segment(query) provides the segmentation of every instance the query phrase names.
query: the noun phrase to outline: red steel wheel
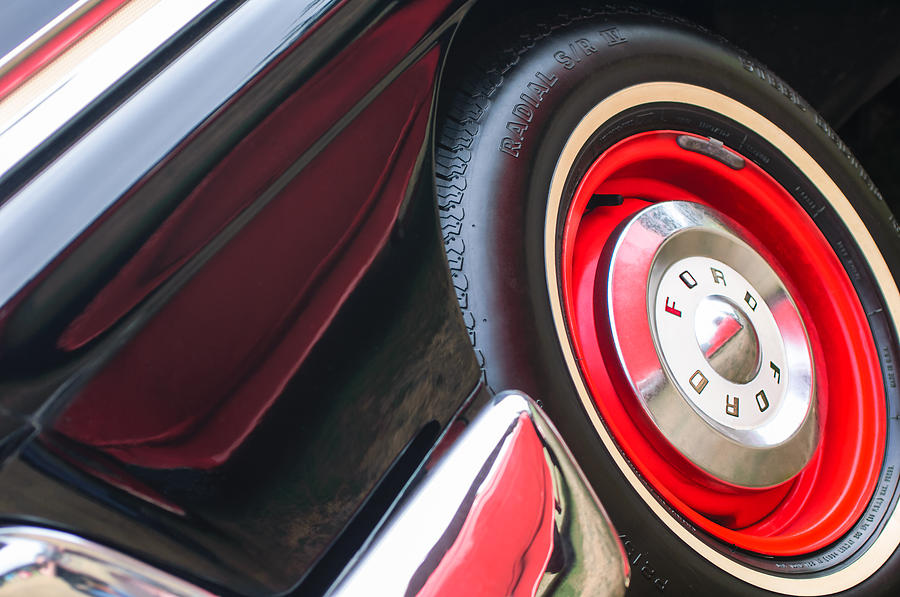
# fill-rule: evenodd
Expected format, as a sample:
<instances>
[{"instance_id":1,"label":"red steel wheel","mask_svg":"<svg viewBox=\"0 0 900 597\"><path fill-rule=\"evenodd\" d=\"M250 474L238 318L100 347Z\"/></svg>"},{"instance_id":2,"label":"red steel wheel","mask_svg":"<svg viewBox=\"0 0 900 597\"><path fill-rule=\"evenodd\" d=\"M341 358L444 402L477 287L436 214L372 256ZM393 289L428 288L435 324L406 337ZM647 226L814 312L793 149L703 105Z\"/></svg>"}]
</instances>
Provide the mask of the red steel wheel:
<instances>
[{"instance_id":1,"label":"red steel wheel","mask_svg":"<svg viewBox=\"0 0 900 597\"><path fill-rule=\"evenodd\" d=\"M900 255L900 228L855 159L822 119L786 84L745 55L689 25L660 16L588 10L534 17L534 25L500 34L494 50L481 43L456 56L457 90L441 98L435 162L437 199L452 282L487 384L497 391L515 387L538 399L565 439L620 533L633 571L630 594L734 595L894 595L900 588L900 390L897 383Z\"/></svg>"},{"instance_id":2,"label":"red steel wheel","mask_svg":"<svg viewBox=\"0 0 900 597\"><path fill-rule=\"evenodd\" d=\"M704 153L686 150L676 141L686 134L673 131L648 131L627 138L605 151L592 165L575 192L566 221L562 250L562 285L566 315L576 355L598 408L625 453L659 494L695 524L729 544L767 555L796 555L822 548L841 536L860 515L872 495L882 462L885 437L885 408L877 355L861 304L845 271L815 224L782 187L755 164L741 156L740 170ZM815 366L821 431L815 454L796 476L767 488L740 487L717 478L688 461L631 406L631 389L616 368L615 354L610 354L608 325L602 321L605 304L598 309L595 302L606 298L596 291L603 268L604 250L625 222L651 202L688 201L708 206L740 223L757 245L789 288L808 330ZM604 198L621 198L621 205L596 206ZM642 293L627 300L642 303L647 299ZM700 142L709 141L689 134Z\"/></svg>"}]
</instances>

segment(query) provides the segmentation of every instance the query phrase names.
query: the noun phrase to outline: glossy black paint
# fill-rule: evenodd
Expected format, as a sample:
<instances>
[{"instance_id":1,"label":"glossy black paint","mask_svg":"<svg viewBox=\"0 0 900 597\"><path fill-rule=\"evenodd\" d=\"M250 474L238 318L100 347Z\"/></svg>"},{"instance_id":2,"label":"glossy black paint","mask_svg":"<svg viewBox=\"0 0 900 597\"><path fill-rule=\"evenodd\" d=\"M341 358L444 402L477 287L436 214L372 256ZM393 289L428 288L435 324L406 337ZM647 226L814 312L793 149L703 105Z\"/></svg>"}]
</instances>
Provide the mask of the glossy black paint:
<instances>
[{"instance_id":1,"label":"glossy black paint","mask_svg":"<svg viewBox=\"0 0 900 597\"><path fill-rule=\"evenodd\" d=\"M372 115L372 105L404 73L436 51L440 59L421 71L438 75L453 33L470 2L452 2L407 30L412 44L375 83L352 85L356 75L343 77L348 108L260 188L239 218L219 231L103 333L72 350L60 350L59 337L233 151L294 95L310 88L318 75L354 66L336 59L355 42L373 33L410 5L378 0L331 2L245 0L220 2L15 170L0 180L3 227L0 243L0 397L0 455L9 457L0 471L0 516L4 522L30 521L72 531L119 548L218 591L261 594L292 589L301 594L321 593L354 553L407 478L478 382L479 373L447 274L433 209L431 127L439 79L428 80L427 129L417 137L399 212L386 241L299 368L291 376L260 424L223 464L207 467L142 466L61 434L57 426L84 389L220 255L304 172L314 171L322 154L353 123ZM709 3L676 3L664 7L738 39L728 12ZM524 9L521 2L481 2L460 44L478 44L478 32L488 20L504 19ZM752 33L740 41L756 54L765 56L766 35ZM772 66L802 88L803 81L785 70L794 63L776 58ZM367 138L356 139L358 160L373 159ZM846 92L832 102L836 113L850 104ZM828 97L825 87L810 87L817 101ZM799 73L811 71L798 53ZM788 29L793 21L782 17L776 23ZM348 159L348 177L358 165ZM122 384L122 401L132 388Z\"/></svg>"},{"instance_id":2,"label":"glossy black paint","mask_svg":"<svg viewBox=\"0 0 900 597\"><path fill-rule=\"evenodd\" d=\"M7 523L27 521L67 530L119 548L218 591L261 595L295 588L335 540L336 546L309 581L320 589L339 571L478 383L480 374L446 269L433 201L431 130L440 64L465 3L439 2L419 11L389 2L248 2L220 4L219 20L188 48L161 63L148 62L144 87L126 87L108 96L106 108L92 113L10 175L0 220L11 233L0 240L0 254L11 266L0 277L0 405L9 424L7 459L0 471L0 518ZM185 370L210 347L204 338L191 335L192 321L172 319L171 308L187 296L206 302L212 311L226 299L198 281L216 269L235 267L230 293L257 293L263 305L277 288L248 287L234 251L253 245L273 213L313 195L331 201L335 218L354 208L353 183L371 163L384 182L358 190L372 196L360 228L318 266L290 316L323 328L302 336L311 339L309 351L292 355L299 365L278 369L287 377L271 400L257 407L258 424L212 412L192 428L205 432L216 421L225 451L207 453L192 444L191 432L122 445L106 440L160 410L177 413L179 396L146 388L169 371L126 368L135 346L152 346L161 358L176 344L189 347ZM148 250L152 254L187 204L200 197L193 222L221 219L131 302L102 319L104 326L71 340L95 305ZM324 133L289 153L277 152L260 164L236 161L225 174L218 170L282 115L288 105ZM366 131L397 111L398 100L415 106L402 131L384 128L390 161ZM385 51L384 72L370 82L352 75L361 58L342 58L355 49ZM297 276L289 255L257 252L249 254L273 272L272 282ZM99 378L120 368L124 380L92 409L82 407ZM350 106L333 117L316 111L314 102L296 103L309 88ZM236 174L235 193L244 193L235 211L218 213L230 190L203 196L203 189ZM345 164L350 182L332 178L341 142L365 149ZM307 131L283 129L262 148L288 146ZM315 235L327 220L297 219L295 235ZM241 314L227 311L221 329L241 329ZM274 351L247 370L254 375L278 361ZM145 336L162 322L165 344L148 343ZM332 71L343 84L323 87L320 75ZM328 315L318 316L313 300L326 300ZM216 359L251 348L229 345ZM239 191L243 168L255 184ZM284 320L284 335L294 334L291 320ZM230 435L235 424L251 430Z\"/></svg>"},{"instance_id":3,"label":"glossy black paint","mask_svg":"<svg viewBox=\"0 0 900 597\"><path fill-rule=\"evenodd\" d=\"M171 73L192 68L183 64L173 69L166 68L186 57L185 52L201 39L208 53L212 44L223 42L228 34L220 31L208 36L243 0L223 0L212 5L197 16L177 36L173 36L144 59L141 64L93 101L79 114L50 136L22 161L0 176L0 205L6 201L27 185L52 162L62 156L64 152L85 141L87 133L102 120L109 122L122 123L127 114L118 115L112 113L121 110L138 89L147 92L146 85L158 90L164 85L154 80L158 78L171 82L175 80ZM198 114L185 111L186 118L167 123L168 119L157 121L157 125L166 126L168 131L173 131L175 126L196 125ZM190 95L201 97L208 102L212 96L221 101L226 98L223 88L214 87L202 93L194 92ZM143 111L153 104L153 98L160 99L159 92L139 95ZM132 156L122 150L136 147L119 145L119 159L124 161L141 155ZM245 65L237 64L232 76L247 75ZM166 102L162 105L169 117L173 114L170 103ZM85 148L80 147L76 160L83 160ZM251 47L247 54L248 58L255 57ZM118 128L119 124L110 125L106 127ZM146 168L151 162L145 162L141 165ZM140 112L149 116L152 111ZM131 119L136 114L131 108ZM66 161L62 160L59 165L66 165ZM236 87L226 91L234 92Z\"/></svg>"}]
</instances>

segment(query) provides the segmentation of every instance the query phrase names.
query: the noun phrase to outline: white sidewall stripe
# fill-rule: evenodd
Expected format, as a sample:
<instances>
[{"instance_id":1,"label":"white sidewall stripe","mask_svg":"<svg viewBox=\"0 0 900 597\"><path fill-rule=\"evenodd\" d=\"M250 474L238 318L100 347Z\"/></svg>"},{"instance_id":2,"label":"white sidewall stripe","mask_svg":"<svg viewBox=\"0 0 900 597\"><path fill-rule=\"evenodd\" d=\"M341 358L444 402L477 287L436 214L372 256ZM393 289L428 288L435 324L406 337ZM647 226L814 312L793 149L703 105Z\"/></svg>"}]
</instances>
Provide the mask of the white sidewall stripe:
<instances>
[{"instance_id":1,"label":"white sidewall stripe","mask_svg":"<svg viewBox=\"0 0 900 597\"><path fill-rule=\"evenodd\" d=\"M634 490L664 524L692 549L717 567L742 580L767 590L795 595L828 595L848 589L867 579L885 563L900 543L900 507L891 513L885 527L865 554L849 565L832 573L813 578L791 578L773 575L740 564L712 548L679 523L655 498L631 469L600 419L590 393L583 381L567 336L564 313L558 290L556 231L565 182L578 155L593 133L607 121L626 110L641 105L658 102L679 103L701 107L723 115L757 133L781 152L811 181L836 211L864 254L885 300L888 315L896 332L900 314L900 293L881 252L856 211L838 186L817 162L790 136L769 120L736 100L710 89L677 82L651 82L628 87L604 99L588 112L571 133L562 151L551 179L544 229L544 257L549 299L555 327L571 377L586 411L609 454Z\"/></svg>"}]
</instances>

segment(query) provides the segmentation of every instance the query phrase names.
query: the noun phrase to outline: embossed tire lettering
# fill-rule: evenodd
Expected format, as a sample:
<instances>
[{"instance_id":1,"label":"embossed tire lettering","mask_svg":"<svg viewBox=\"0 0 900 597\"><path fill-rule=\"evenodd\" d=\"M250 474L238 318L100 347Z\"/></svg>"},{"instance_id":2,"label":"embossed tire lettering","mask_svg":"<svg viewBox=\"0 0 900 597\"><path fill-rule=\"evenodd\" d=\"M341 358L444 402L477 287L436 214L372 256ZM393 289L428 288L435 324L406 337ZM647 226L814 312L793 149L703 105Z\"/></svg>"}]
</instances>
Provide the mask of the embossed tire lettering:
<instances>
[{"instance_id":1,"label":"embossed tire lettering","mask_svg":"<svg viewBox=\"0 0 900 597\"><path fill-rule=\"evenodd\" d=\"M753 59L681 21L657 15L593 11L538 16L494 36L493 48L459 49L441 100L435 162L437 199L449 264L463 316L491 389L521 388L540 400L568 442L621 533L633 565L633 594L787 595L874 594L900 591L900 477L900 390L897 386L900 248L897 222L858 163L821 117L790 87ZM713 222L702 235L692 223L676 222L684 214ZM642 233L661 235L641 253ZM631 317L624 326L613 311L620 308ZM639 218L666 203L653 218Z\"/></svg>"}]
</instances>

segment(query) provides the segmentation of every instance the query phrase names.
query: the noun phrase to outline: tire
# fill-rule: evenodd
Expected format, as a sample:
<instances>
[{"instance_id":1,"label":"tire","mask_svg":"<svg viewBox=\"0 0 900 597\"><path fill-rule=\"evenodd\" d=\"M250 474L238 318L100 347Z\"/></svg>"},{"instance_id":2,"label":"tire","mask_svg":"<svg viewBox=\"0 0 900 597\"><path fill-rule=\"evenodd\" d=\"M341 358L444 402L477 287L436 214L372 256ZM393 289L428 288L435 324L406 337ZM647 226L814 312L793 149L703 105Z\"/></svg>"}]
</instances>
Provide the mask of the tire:
<instances>
[{"instance_id":1,"label":"tire","mask_svg":"<svg viewBox=\"0 0 900 597\"><path fill-rule=\"evenodd\" d=\"M494 52L481 51L476 64L463 64L442 100L436 151L436 193L447 256L458 299L487 384L494 390L521 389L537 399L558 427L620 532L632 569L632 594L824 595L844 591L852 595L893 595L900 586L900 517L896 469L900 464L900 429L896 416L900 405L895 370L900 299L895 281L900 273L900 227L859 163L826 123L789 86L746 54L678 19L652 14L581 11L536 19L507 34ZM817 540L758 550L751 546L769 544L747 534L746 544L730 542L726 523L683 509L633 458L635 452L601 407L611 399L592 392L565 288L567 234L580 186L591 166L621 144L657 131L717 140L783 189L790 202L759 207L782 237L796 236L829 254L796 252L763 225L767 218L752 216L755 204L713 197L714 207L751 238L770 238L759 248L797 298L809 338L823 418L822 460L851 449L850 436L869 435L863 473L850 472L810 483L808 509L853 483L858 508L850 508L827 534L808 533ZM836 427L844 403L835 388L853 388L837 373L832 348L849 357L860 384L860 417L872 434ZM818 279L830 290L828 263L838 263L845 289L832 308L820 296ZM605 361L617 399L631 391L613 359ZM858 358L855 346L835 346L835 322L870 352ZM614 194L599 197L602 210L623 200ZM624 224L618 223L607 240L604 256ZM598 330L602 353L611 340Z\"/></svg>"}]
</instances>

